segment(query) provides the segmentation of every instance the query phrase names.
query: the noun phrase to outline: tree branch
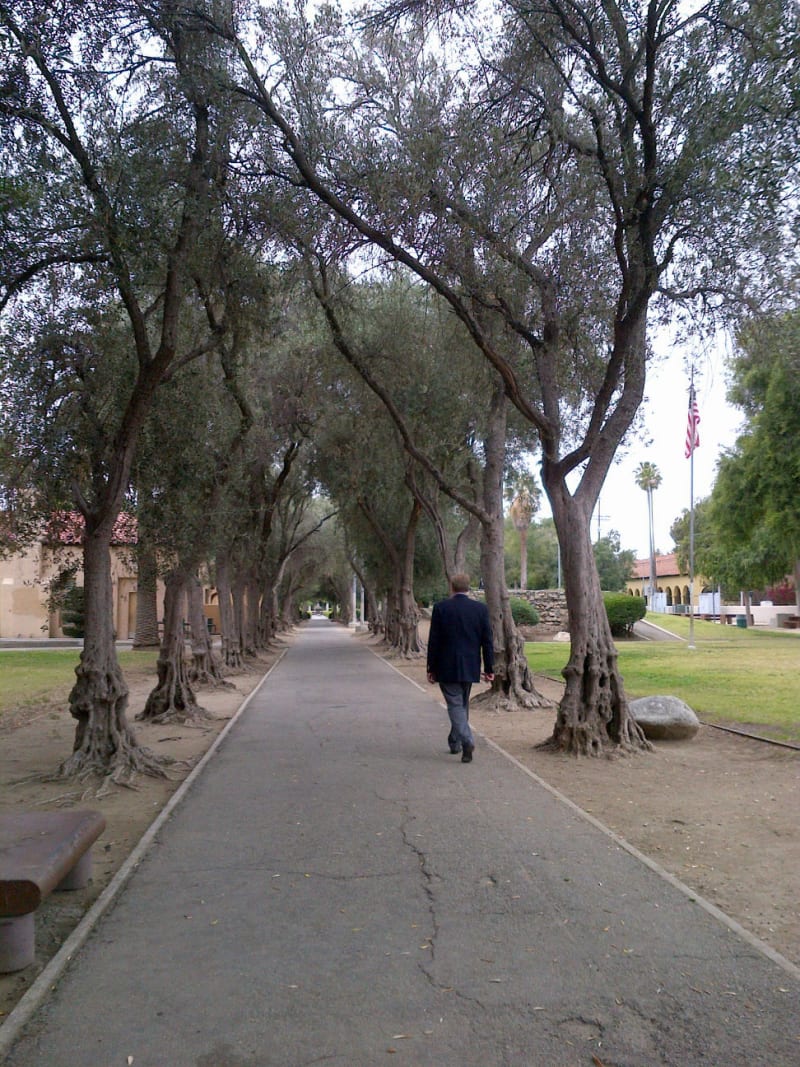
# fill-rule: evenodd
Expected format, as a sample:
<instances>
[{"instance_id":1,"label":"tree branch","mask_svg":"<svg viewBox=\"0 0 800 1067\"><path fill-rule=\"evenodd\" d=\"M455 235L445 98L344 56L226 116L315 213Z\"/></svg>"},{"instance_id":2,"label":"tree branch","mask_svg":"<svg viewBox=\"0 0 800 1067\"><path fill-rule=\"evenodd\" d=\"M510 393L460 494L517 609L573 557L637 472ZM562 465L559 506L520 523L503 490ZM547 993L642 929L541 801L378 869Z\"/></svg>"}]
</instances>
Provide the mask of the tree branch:
<instances>
[{"instance_id":1,"label":"tree branch","mask_svg":"<svg viewBox=\"0 0 800 1067\"><path fill-rule=\"evenodd\" d=\"M374 377L347 339L335 310L328 282L326 266L318 256L319 281L310 268L308 272L309 281L326 318L335 346L368 386L382 402L400 434L405 449L434 479L443 491L465 510L485 522L489 521L488 513L451 486L445 476L428 456L417 448L407 424L388 391Z\"/></svg>"}]
</instances>

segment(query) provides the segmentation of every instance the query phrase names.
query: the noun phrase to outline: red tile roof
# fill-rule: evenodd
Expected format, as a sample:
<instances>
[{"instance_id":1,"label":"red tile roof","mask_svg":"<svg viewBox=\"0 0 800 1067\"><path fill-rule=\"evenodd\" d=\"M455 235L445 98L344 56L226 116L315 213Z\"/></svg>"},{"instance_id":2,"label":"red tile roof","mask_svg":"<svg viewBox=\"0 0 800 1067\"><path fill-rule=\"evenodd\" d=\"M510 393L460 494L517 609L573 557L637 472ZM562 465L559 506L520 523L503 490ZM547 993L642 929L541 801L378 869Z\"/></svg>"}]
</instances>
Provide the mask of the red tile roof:
<instances>
[{"instance_id":1,"label":"red tile roof","mask_svg":"<svg viewBox=\"0 0 800 1067\"><path fill-rule=\"evenodd\" d=\"M83 536L84 522L82 515L78 512L62 512L53 516L49 524L44 539L50 543L57 543L65 545L81 545ZM112 544L125 545L132 545L137 543L138 537L138 529L136 517L128 513L121 512L117 518L112 535Z\"/></svg>"},{"instance_id":2,"label":"red tile roof","mask_svg":"<svg viewBox=\"0 0 800 1067\"><path fill-rule=\"evenodd\" d=\"M683 574L678 564L676 552L663 555L655 556L656 568L656 577L677 577ZM631 579L647 579L650 575L650 558L635 560Z\"/></svg>"}]
</instances>

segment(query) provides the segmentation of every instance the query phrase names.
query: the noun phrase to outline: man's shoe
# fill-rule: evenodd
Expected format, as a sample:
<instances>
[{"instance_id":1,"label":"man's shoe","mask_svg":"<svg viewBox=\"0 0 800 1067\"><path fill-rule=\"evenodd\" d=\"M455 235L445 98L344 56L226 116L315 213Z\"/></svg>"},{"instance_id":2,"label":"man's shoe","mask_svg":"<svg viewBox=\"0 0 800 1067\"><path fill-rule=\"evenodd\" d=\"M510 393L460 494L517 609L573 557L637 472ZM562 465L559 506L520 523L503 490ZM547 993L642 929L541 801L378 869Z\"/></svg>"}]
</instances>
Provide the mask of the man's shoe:
<instances>
[{"instance_id":1,"label":"man's shoe","mask_svg":"<svg viewBox=\"0 0 800 1067\"><path fill-rule=\"evenodd\" d=\"M450 755L451 754L457 754L461 753L462 749L459 747L449 746Z\"/></svg>"},{"instance_id":2,"label":"man's shoe","mask_svg":"<svg viewBox=\"0 0 800 1067\"><path fill-rule=\"evenodd\" d=\"M464 744L462 752L461 763L468 763L472 762L473 755L474 749L474 745Z\"/></svg>"}]
</instances>

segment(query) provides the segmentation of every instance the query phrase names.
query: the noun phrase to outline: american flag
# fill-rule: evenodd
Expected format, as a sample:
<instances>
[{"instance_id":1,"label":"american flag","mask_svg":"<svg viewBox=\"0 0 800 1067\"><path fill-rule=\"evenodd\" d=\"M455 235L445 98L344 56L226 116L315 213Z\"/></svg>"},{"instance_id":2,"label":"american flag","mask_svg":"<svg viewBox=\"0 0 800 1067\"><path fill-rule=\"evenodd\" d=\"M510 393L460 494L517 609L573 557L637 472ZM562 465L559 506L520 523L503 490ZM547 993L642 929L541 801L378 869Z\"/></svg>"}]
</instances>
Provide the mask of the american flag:
<instances>
[{"instance_id":1,"label":"american flag","mask_svg":"<svg viewBox=\"0 0 800 1067\"><path fill-rule=\"evenodd\" d=\"M689 458L700 443L698 428L700 418L694 389L691 385L689 397L688 416L685 443L685 457Z\"/></svg>"}]
</instances>

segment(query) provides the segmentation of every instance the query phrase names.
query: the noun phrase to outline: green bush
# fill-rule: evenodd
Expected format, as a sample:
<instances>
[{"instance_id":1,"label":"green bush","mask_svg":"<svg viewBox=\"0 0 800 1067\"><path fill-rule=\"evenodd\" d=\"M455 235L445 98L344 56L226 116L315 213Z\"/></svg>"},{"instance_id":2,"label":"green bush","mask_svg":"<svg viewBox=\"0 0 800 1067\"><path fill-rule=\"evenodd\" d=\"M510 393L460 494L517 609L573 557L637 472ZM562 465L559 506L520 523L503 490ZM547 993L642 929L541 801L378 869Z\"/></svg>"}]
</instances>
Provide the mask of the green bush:
<instances>
[{"instance_id":1,"label":"green bush","mask_svg":"<svg viewBox=\"0 0 800 1067\"><path fill-rule=\"evenodd\" d=\"M74 586L64 595L61 613L61 624L64 635L69 637L80 638L84 637L85 619L85 603L83 587Z\"/></svg>"},{"instance_id":2,"label":"green bush","mask_svg":"<svg viewBox=\"0 0 800 1067\"><path fill-rule=\"evenodd\" d=\"M522 598L510 598L510 604L513 620L516 625L534 626L540 621L540 617L535 607L526 600Z\"/></svg>"},{"instance_id":3,"label":"green bush","mask_svg":"<svg viewBox=\"0 0 800 1067\"><path fill-rule=\"evenodd\" d=\"M603 596L607 615L613 637L626 637L631 635L635 622L643 618L646 612L646 601L644 597L615 593L604 593Z\"/></svg>"}]
</instances>

